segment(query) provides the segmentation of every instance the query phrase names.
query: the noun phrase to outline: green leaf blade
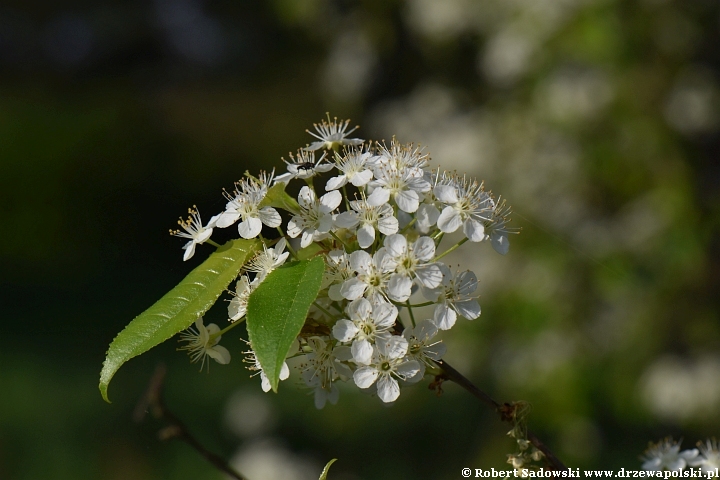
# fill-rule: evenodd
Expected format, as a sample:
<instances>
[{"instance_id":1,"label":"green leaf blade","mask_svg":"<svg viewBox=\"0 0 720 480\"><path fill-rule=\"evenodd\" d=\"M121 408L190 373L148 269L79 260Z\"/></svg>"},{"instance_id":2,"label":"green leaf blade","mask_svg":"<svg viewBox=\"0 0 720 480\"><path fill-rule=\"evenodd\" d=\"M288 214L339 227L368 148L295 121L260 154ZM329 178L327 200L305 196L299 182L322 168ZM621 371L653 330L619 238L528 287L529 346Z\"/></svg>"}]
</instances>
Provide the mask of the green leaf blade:
<instances>
[{"instance_id":1,"label":"green leaf blade","mask_svg":"<svg viewBox=\"0 0 720 480\"><path fill-rule=\"evenodd\" d=\"M337 459L331 459L326 465L320 475L319 480L327 480L327 476L329 472L329 470L333 463L337 461Z\"/></svg>"},{"instance_id":2,"label":"green leaf blade","mask_svg":"<svg viewBox=\"0 0 720 480\"><path fill-rule=\"evenodd\" d=\"M258 360L270 382L273 391L277 391L280 372L288 351L304 325L307 314L320 289L325 265L322 257L316 257L311 260L300 261L284 265L271 272L265 279L252 293L249 298L246 319L249 338Z\"/></svg>"},{"instance_id":3,"label":"green leaf blade","mask_svg":"<svg viewBox=\"0 0 720 480\"><path fill-rule=\"evenodd\" d=\"M236 277L247 260L261 248L261 242L257 240L239 240L229 241L209 256L207 260L193 270L176 286L153 305L130 322L115 338L110 345L101 371L99 388L103 399L109 403L107 392L110 381L119 368L130 359L147 351L189 327L197 318L205 313L216 301L220 295Z\"/></svg>"}]
</instances>

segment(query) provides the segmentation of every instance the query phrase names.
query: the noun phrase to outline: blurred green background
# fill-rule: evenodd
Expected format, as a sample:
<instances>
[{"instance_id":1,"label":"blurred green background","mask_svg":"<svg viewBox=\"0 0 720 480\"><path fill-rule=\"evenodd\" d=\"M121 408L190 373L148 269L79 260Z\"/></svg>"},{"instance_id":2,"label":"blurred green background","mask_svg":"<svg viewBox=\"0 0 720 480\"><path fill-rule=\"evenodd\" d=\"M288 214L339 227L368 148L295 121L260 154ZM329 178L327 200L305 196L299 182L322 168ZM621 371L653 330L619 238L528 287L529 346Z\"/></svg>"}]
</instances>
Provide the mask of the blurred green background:
<instances>
[{"instance_id":1,"label":"blurred green background","mask_svg":"<svg viewBox=\"0 0 720 480\"><path fill-rule=\"evenodd\" d=\"M8 0L0 8L0 202L6 215L0 243L2 331L0 354L0 479L219 479L223 477L184 444L156 440L157 422L131 423L131 413L158 361L168 363L167 402L209 448L227 457L252 480L316 478L327 459L340 458L331 471L332 480L417 478L456 479L462 468L503 468L513 445L495 416L458 387L448 383L441 398L421 385L406 389L394 406L344 388L339 404L318 412L295 378L282 384L279 395L263 394L241 361L242 344L224 339L234 358L229 366L212 365L210 375L199 374L172 340L123 367L110 385L111 406L102 402L96 385L105 351L115 333L180 280L210 251L203 247L189 263L181 262L183 241L166 234L194 203L206 218L224 208L222 192L245 172L283 166L279 158L311 141L304 130L330 113L360 124L359 137L425 144L435 165L476 175L514 206L513 225L524 228L504 258L485 245L466 247L450 262L478 272L483 313L475 322L462 321L443 337L448 346L447 360L499 401L528 400L533 406L529 425L571 467L637 468L646 443L672 434L687 446L720 432L720 213L720 10L716 0L357 0L275 0L263 2L203 2L199 0L60 2L52 6ZM226 313L221 305L205 317L223 326Z\"/></svg>"}]
</instances>

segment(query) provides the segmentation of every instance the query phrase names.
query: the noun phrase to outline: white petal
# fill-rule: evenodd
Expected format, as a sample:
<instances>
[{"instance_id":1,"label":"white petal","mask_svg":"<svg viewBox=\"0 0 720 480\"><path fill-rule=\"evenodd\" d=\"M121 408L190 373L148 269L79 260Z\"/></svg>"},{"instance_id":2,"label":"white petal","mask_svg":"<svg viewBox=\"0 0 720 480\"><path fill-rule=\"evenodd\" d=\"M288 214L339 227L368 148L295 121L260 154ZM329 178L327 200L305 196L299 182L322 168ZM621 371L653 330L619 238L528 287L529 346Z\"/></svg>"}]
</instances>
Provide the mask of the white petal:
<instances>
[{"instance_id":1,"label":"white petal","mask_svg":"<svg viewBox=\"0 0 720 480\"><path fill-rule=\"evenodd\" d=\"M423 204L420 205L416 214L417 224L420 230L424 233L428 233L431 227L435 225L441 212L434 205L430 204Z\"/></svg>"},{"instance_id":2,"label":"white petal","mask_svg":"<svg viewBox=\"0 0 720 480\"><path fill-rule=\"evenodd\" d=\"M298 198L298 202L302 207L306 209L310 209L314 205L316 197L313 191L307 186L303 186L299 194Z\"/></svg>"},{"instance_id":3,"label":"white petal","mask_svg":"<svg viewBox=\"0 0 720 480\"><path fill-rule=\"evenodd\" d=\"M397 232L399 228L399 223L397 219L393 216L387 216L379 218L378 223L378 230L385 235L389 235L393 234Z\"/></svg>"},{"instance_id":4,"label":"white petal","mask_svg":"<svg viewBox=\"0 0 720 480\"><path fill-rule=\"evenodd\" d=\"M430 288L435 288L441 285L443 280L442 272L437 264L428 264L416 268L416 278L421 285Z\"/></svg>"},{"instance_id":5,"label":"white petal","mask_svg":"<svg viewBox=\"0 0 720 480\"><path fill-rule=\"evenodd\" d=\"M281 225L281 217L275 209L271 207L265 207L259 210L259 217L262 222L269 227L273 228L277 227Z\"/></svg>"},{"instance_id":6,"label":"white petal","mask_svg":"<svg viewBox=\"0 0 720 480\"><path fill-rule=\"evenodd\" d=\"M351 319L361 321L368 319L372 313L373 307L371 303L367 299L361 298L350 303L347 308L348 313Z\"/></svg>"},{"instance_id":7,"label":"white petal","mask_svg":"<svg viewBox=\"0 0 720 480\"><path fill-rule=\"evenodd\" d=\"M408 213L412 213L418 210L419 204L419 197L417 192L413 190L402 191L395 196L395 201L399 209L400 209Z\"/></svg>"},{"instance_id":8,"label":"white petal","mask_svg":"<svg viewBox=\"0 0 720 480\"><path fill-rule=\"evenodd\" d=\"M397 317L398 313L398 309L394 305L387 303L381 303L375 305L373 309L373 317L375 325L382 327L388 327L393 325Z\"/></svg>"},{"instance_id":9,"label":"white petal","mask_svg":"<svg viewBox=\"0 0 720 480\"><path fill-rule=\"evenodd\" d=\"M261 387L264 392L269 392L271 389L271 385L268 378L265 373L261 371L260 375L261 379Z\"/></svg>"},{"instance_id":10,"label":"white petal","mask_svg":"<svg viewBox=\"0 0 720 480\"><path fill-rule=\"evenodd\" d=\"M448 204L453 204L458 203L457 190L454 186L448 185L436 185L433 189L433 194L442 202Z\"/></svg>"},{"instance_id":11,"label":"white petal","mask_svg":"<svg viewBox=\"0 0 720 480\"><path fill-rule=\"evenodd\" d=\"M427 319L419 322L414 330L416 337L424 342L434 337L438 332L438 328L431 320Z\"/></svg>"},{"instance_id":12,"label":"white petal","mask_svg":"<svg viewBox=\"0 0 720 480\"><path fill-rule=\"evenodd\" d=\"M374 367L364 366L359 368L355 371L353 375L353 379L355 383L358 387L363 389L368 388L375 382L378 376L378 372Z\"/></svg>"},{"instance_id":13,"label":"white petal","mask_svg":"<svg viewBox=\"0 0 720 480\"><path fill-rule=\"evenodd\" d=\"M275 177L274 182L275 184L279 183L283 183L287 184L291 179L295 178L295 174L289 173L285 173Z\"/></svg>"},{"instance_id":14,"label":"white petal","mask_svg":"<svg viewBox=\"0 0 720 480\"><path fill-rule=\"evenodd\" d=\"M287 233L289 237L294 238L301 234L304 227L304 222L300 216L293 216L288 223L287 228Z\"/></svg>"},{"instance_id":15,"label":"white petal","mask_svg":"<svg viewBox=\"0 0 720 480\"><path fill-rule=\"evenodd\" d=\"M478 281L476 276L473 271L468 270L462 272L458 274L456 281L456 288L458 292L463 295L469 295L473 293L477 290L478 285Z\"/></svg>"},{"instance_id":16,"label":"white petal","mask_svg":"<svg viewBox=\"0 0 720 480\"><path fill-rule=\"evenodd\" d=\"M410 360L401 364L397 367L397 371L398 375L402 378L408 378L413 377L418 374L420 370L420 366L418 362L414 360Z\"/></svg>"},{"instance_id":17,"label":"white petal","mask_svg":"<svg viewBox=\"0 0 720 480\"><path fill-rule=\"evenodd\" d=\"M210 238L213 229L211 228L207 228L202 231L202 232L198 234L194 240L197 244L201 244L205 242L206 240Z\"/></svg>"},{"instance_id":18,"label":"white petal","mask_svg":"<svg viewBox=\"0 0 720 480\"><path fill-rule=\"evenodd\" d=\"M474 300L461 301L455 303L455 307L460 314L467 319L471 320L475 319L479 317L481 313L481 309L479 303L473 299Z\"/></svg>"},{"instance_id":19,"label":"white petal","mask_svg":"<svg viewBox=\"0 0 720 480\"><path fill-rule=\"evenodd\" d=\"M341 319L334 325L332 330L334 338L342 342L348 342L354 338L357 334L359 330L357 326L352 322L346 319Z\"/></svg>"},{"instance_id":20,"label":"white petal","mask_svg":"<svg viewBox=\"0 0 720 480\"><path fill-rule=\"evenodd\" d=\"M361 248L368 248L374 242L375 238L375 229L371 224L363 223L357 232L357 237L358 243Z\"/></svg>"},{"instance_id":21,"label":"white petal","mask_svg":"<svg viewBox=\"0 0 720 480\"><path fill-rule=\"evenodd\" d=\"M347 183L347 179L346 175L341 175L334 177L330 178L326 184L325 189L327 191L335 190L342 187Z\"/></svg>"},{"instance_id":22,"label":"white petal","mask_svg":"<svg viewBox=\"0 0 720 480\"><path fill-rule=\"evenodd\" d=\"M342 286L340 290L341 293L344 298L350 300L354 300L360 298L364 293L368 285L361 281L357 277L353 277L345 281Z\"/></svg>"},{"instance_id":23,"label":"white petal","mask_svg":"<svg viewBox=\"0 0 720 480\"><path fill-rule=\"evenodd\" d=\"M393 300L399 302L405 302L411 296L412 281L408 276L401 274L393 274L388 282L387 292L389 297Z\"/></svg>"},{"instance_id":24,"label":"white petal","mask_svg":"<svg viewBox=\"0 0 720 480\"><path fill-rule=\"evenodd\" d=\"M397 359L402 357L406 354L409 345L407 339L402 336L393 335L388 337L383 341L379 339L376 345L380 354L391 359Z\"/></svg>"},{"instance_id":25,"label":"white petal","mask_svg":"<svg viewBox=\"0 0 720 480\"><path fill-rule=\"evenodd\" d=\"M312 231L307 229L303 231L301 238L301 248L305 248L312 244L314 237L314 231Z\"/></svg>"},{"instance_id":26,"label":"white petal","mask_svg":"<svg viewBox=\"0 0 720 480\"><path fill-rule=\"evenodd\" d=\"M283 364L281 368L279 376L279 380L285 380L289 377L290 371L288 366L286 362L283 362Z\"/></svg>"},{"instance_id":27,"label":"white petal","mask_svg":"<svg viewBox=\"0 0 720 480\"><path fill-rule=\"evenodd\" d=\"M372 262L372 258L368 252L361 250L357 250L359 251L352 252L349 257L349 263L351 268L355 271L361 273L367 273L369 270Z\"/></svg>"},{"instance_id":28,"label":"white petal","mask_svg":"<svg viewBox=\"0 0 720 480\"><path fill-rule=\"evenodd\" d=\"M334 168L334 164L330 163L320 163L321 160L322 162L322 158L321 158L316 165L313 170L317 173L324 173L329 171L333 169Z\"/></svg>"},{"instance_id":29,"label":"white petal","mask_svg":"<svg viewBox=\"0 0 720 480\"><path fill-rule=\"evenodd\" d=\"M385 204L389 201L390 197L390 191L384 188L380 187L375 189L366 199L368 205L373 206L379 206Z\"/></svg>"},{"instance_id":30,"label":"white petal","mask_svg":"<svg viewBox=\"0 0 720 480\"><path fill-rule=\"evenodd\" d=\"M353 356L353 360L357 363L361 365L369 365L372 360L373 349L371 344L365 339L361 340L357 340L353 341L351 349Z\"/></svg>"},{"instance_id":31,"label":"white petal","mask_svg":"<svg viewBox=\"0 0 720 480\"><path fill-rule=\"evenodd\" d=\"M453 207L449 206L444 208L437 220L437 225L440 230L445 233L451 233L455 231L462 225L462 221L461 217L457 211Z\"/></svg>"},{"instance_id":32,"label":"white petal","mask_svg":"<svg viewBox=\"0 0 720 480\"><path fill-rule=\"evenodd\" d=\"M413 252L416 258L422 261L428 261L432 259L435 255L435 243L430 237L426 236L422 236L415 241L413 245Z\"/></svg>"},{"instance_id":33,"label":"white petal","mask_svg":"<svg viewBox=\"0 0 720 480\"><path fill-rule=\"evenodd\" d=\"M351 183L357 187L362 186L368 183L372 179L373 175L369 169L366 169L360 172L359 172L352 176Z\"/></svg>"},{"instance_id":34,"label":"white petal","mask_svg":"<svg viewBox=\"0 0 720 480\"><path fill-rule=\"evenodd\" d=\"M390 255L397 258L405 255L407 251L407 240L404 235L397 234L393 234L386 237L384 241L384 245L387 249Z\"/></svg>"},{"instance_id":35,"label":"white petal","mask_svg":"<svg viewBox=\"0 0 720 480\"><path fill-rule=\"evenodd\" d=\"M507 254L509 250L509 242L507 234L495 233L490 236L491 240L491 244L494 250L499 253L503 255Z\"/></svg>"},{"instance_id":36,"label":"white petal","mask_svg":"<svg viewBox=\"0 0 720 480\"><path fill-rule=\"evenodd\" d=\"M224 365L230 363L231 357L229 351L224 347L220 345L215 346L206 350L207 355L214 359L218 363Z\"/></svg>"},{"instance_id":37,"label":"white petal","mask_svg":"<svg viewBox=\"0 0 720 480\"><path fill-rule=\"evenodd\" d=\"M383 376L378 382L378 386L377 386L379 398L385 403L389 403L395 401L399 397L400 393L398 382L390 376Z\"/></svg>"},{"instance_id":38,"label":"white petal","mask_svg":"<svg viewBox=\"0 0 720 480\"><path fill-rule=\"evenodd\" d=\"M236 211L227 211L222 213L218 219L217 218L216 226L220 228L225 228L233 224L240 218L240 214Z\"/></svg>"},{"instance_id":39,"label":"white petal","mask_svg":"<svg viewBox=\"0 0 720 480\"><path fill-rule=\"evenodd\" d=\"M196 242L195 242L191 240L186 245L182 247L185 251L183 257L183 261L187 261L189 259L194 255Z\"/></svg>"},{"instance_id":40,"label":"white petal","mask_svg":"<svg viewBox=\"0 0 720 480\"><path fill-rule=\"evenodd\" d=\"M321 209L319 209L325 213L331 212L339 206L342 200L342 194L338 191L331 191L320 198Z\"/></svg>"},{"instance_id":41,"label":"white petal","mask_svg":"<svg viewBox=\"0 0 720 480\"><path fill-rule=\"evenodd\" d=\"M484 228L483 224L475 220L469 218L464 222L463 231L465 235L470 241L475 242L480 242L485 239Z\"/></svg>"},{"instance_id":42,"label":"white petal","mask_svg":"<svg viewBox=\"0 0 720 480\"><path fill-rule=\"evenodd\" d=\"M258 236L262 229L262 222L259 218L253 217L248 217L246 221L241 222L238 227L238 231L241 237L247 239L254 238Z\"/></svg>"},{"instance_id":43,"label":"white petal","mask_svg":"<svg viewBox=\"0 0 720 480\"><path fill-rule=\"evenodd\" d=\"M444 304L440 304L436 306L434 313L434 321L438 328L442 330L449 330L455 324L457 315L456 315L455 311L450 308Z\"/></svg>"},{"instance_id":44,"label":"white petal","mask_svg":"<svg viewBox=\"0 0 720 480\"><path fill-rule=\"evenodd\" d=\"M336 301L341 301L345 299L341 293L341 284L334 284L329 287L328 292L328 296L331 300Z\"/></svg>"},{"instance_id":45,"label":"white petal","mask_svg":"<svg viewBox=\"0 0 720 480\"><path fill-rule=\"evenodd\" d=\"M359 222L359 217L357 213L353 211L347 211L341 213L335 217L335 223L337 227L344 228L352 228L356 226Z\"/></svg>"}]
</instances>

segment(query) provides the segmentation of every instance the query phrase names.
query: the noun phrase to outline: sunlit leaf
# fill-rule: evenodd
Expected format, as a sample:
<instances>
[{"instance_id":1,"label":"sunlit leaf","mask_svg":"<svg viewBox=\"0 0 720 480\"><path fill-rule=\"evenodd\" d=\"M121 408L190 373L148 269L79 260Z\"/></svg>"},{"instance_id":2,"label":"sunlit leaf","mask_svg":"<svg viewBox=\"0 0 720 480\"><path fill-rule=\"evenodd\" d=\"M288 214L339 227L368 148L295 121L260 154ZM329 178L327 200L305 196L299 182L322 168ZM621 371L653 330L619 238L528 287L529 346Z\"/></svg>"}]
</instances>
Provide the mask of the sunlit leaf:
<instances>
[{"instance_id":1,"label":"sunlit leaf","mask_svg":"<svg viewBox=\"0 0 720 480\"><path fill-rule=\"evenodd\" d=\"M109 402L107 391L110 380L120 367L130 359L145 352L190 326L199 316L204 314L216 301L219 296L237 276L246 261L261 248L261 242L257 240L240 240L231 241L220 247L204 262L188 274L180 283L144 312L134 319L115 337L110 346L101 372L99 388L104 399Z\"/></svg>"},{"instance_id":2,"label":"sunlit leaf","mask_svg":"<svg viewBox=\"0 0 720 480\"><path fill-rule=\"evenodd\" d=\"M277 391L281 367L292 344L302 329L309 310L320 289L324 268L323 257L316 257L311 260L305 260L284 265L271 272L249 297L246 320L249 338L258 360L269 380L273 391Z\"/></svg>"}]
</instances>

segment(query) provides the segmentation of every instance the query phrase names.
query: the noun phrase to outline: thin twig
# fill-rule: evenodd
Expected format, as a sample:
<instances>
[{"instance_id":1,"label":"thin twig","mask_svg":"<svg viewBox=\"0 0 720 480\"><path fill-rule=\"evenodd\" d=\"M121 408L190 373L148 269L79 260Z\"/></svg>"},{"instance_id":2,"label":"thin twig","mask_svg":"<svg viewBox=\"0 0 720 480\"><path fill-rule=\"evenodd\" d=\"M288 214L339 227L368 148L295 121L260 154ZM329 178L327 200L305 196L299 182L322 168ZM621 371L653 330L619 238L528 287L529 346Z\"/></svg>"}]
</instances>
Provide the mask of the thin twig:
<instances>
[{"instance_id":1,"label":"thin twig","mask_svg":"<svg viewBox=\"0 0 720 480\"><path fill-rule=\"evenodd\" d=\"M459 385L498 413L502 421L509 422L514 422L514 416L509 414L510 411L514 411L515 407L506 403L502 405L480 389L446 362L443 360L433 362L442 370L443 374L437 376L435 384L437 385L437 380L449 380ZM552 452L547 446L543 443L531 432L527 430L527 438L536 448L542 452L551 468L555 470L569 470Z\"/></svg>"},{"instance_id":2,"label":"thin twig","mask_svg":"<svg viewBox=\"0 0 720 480\"><path fill-rule=\"evenodd\" d=\"M141 422L149 410L155 418L164 420L168 425L159 431L158 435L161 440L176 438L186 443L194 449L217 469L238 480L248 480L230 466L225 459L206 449L188 430L182 421L167 409L162 396L166 369L165 364L159 364L151 379L145 394L140 399L132 415L135 422Z\"/></svg>"}]
</instances>

